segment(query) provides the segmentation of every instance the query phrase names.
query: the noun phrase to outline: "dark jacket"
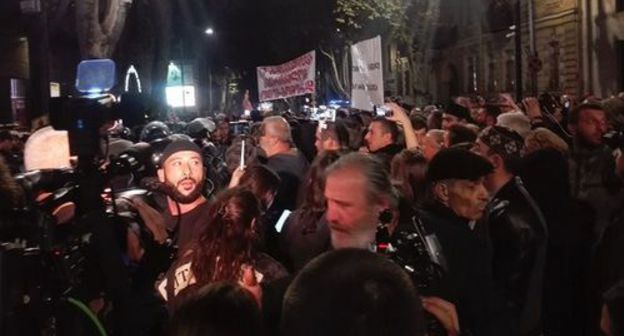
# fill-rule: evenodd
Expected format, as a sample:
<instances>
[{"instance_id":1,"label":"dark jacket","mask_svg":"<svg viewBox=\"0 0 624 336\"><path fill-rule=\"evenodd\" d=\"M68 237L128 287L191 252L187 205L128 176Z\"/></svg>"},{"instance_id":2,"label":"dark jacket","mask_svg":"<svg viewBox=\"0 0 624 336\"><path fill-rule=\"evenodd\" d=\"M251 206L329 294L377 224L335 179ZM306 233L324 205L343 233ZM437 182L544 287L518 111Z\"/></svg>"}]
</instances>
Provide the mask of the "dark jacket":
<instances>
[{"instance_id":1,"label":"dark jacket","mask_svg":"<svg viewBox=\"0 0 624 336\"><path fill-rule=\"evenodd\" d=\"M297 197L299 188L305 177L309 166L308 162L301 152L293 148L290 152L274 155L268 158L266 165L279 175L280 179L280 183L274 203L271 208L281 214L281 211L285 209L294 210L296 206Z\"/></svg>"},{"instance_id":2,"label":"dark jacket","mask_svg":"<svg viewBox=\"0 0 624 336\"><path fill-rule=\"evenodd\" d=\"M297 196L299 192L299 188L305 178L309 165L307 160L297 149L293 149L287 153L277 154L267 159L267 166L277 173L280 178L280 182L273 202L263 217L261 223L263 239L263 251L272 256L282 263L286 261L284 253L280 248L279 243L279 233L275 230L275 225L284 210L295 210L297 205Z\"/></svg>"},{"instance_id":3,"label":"dark jacket","mask_svg":"<svg viewBox=\"0 0 624 336\"><path fill-rule=\"evenodd\" d=\"M598 241L611 222L612 218L622 205L624 201L623 182L615 173L615 160L612 154L612 150L605 146L592 149L585 148L579 145L572 146L572 150L569 162L569 168L572 196L581 201L589 203L595 212L596 218L594 230Z\"/></svg>"},{"instance_id":4,"label":"dark jacket","mask_svg":"<svg viewBox=\"0 0 624 336\"><path fill-rule=\"evenodd\" d=\"M543 315L544 333L548 335L567 335L571 336L583 334L583 324L588 314L582 307L587 307L586 293L592 232L593 215L571 197L570 188L568 160L566 155L554 149L542 149L524 156L521 175L525 186L540 208L545 218L548 229L548 238L547 259L544 277L544 308Z\"/></svg>"},{"instance_id":5,"label":"dark jacket","mask_svg":"<svg viewBox=\"0 0 624 336\"><path fill-rule=\"evenodd\" d=\"M283 230L280 235L280 243L281 249L286 255L285 265L292 271L297 271L301 269L311 260L329 249L331 245L330 231L326 221L324 211L316 211L303 209L299 209L291 214L285 224Z\"/></svg>"},{"instance_id":6,"label":"dark jacket","mask_svg":"<svg viewBox=\"0 0 624 336\"><path fill-rule=\"evenodd\" d=\"M544 271L546 260L546 248L548 232L543 215L533 199L525 189L520 178L515 177L502 187L488 206L487 215L487 228L492 248L492 269L495 282L503 289L507 305L512 309L518 335L529 335L541 329L541 314Z\"/></svg>"},{"instance_id":7,"label":"dark jacket","mask_svg":"<svg viewBox=\"0 0 624 336\"><path fill-rule=\"evenodd\" d=\"M405 148L396 144L391 144L370 153L372 155L386 166L389 171L391 163L395 155L402 151Z\"/></svg>"},{"instance_id":8,"label":"dark jacket","mask_svg":"<svg viewBox=\"0 0 624 336\"><path fill-rule=\"evenodd\" d=\"M421 215L426 231L434 233L438 237L448 268L437 290L431 293L455 304L463 334L470 335L508 335L505 311L501 305L501 300L497 298L498 292L494 290L494 286L491 275L491 268L488 259L487 245L471 230L468 221L459 217L450 209L438 203L427 205Z\"/></svg>"}]
</instances>

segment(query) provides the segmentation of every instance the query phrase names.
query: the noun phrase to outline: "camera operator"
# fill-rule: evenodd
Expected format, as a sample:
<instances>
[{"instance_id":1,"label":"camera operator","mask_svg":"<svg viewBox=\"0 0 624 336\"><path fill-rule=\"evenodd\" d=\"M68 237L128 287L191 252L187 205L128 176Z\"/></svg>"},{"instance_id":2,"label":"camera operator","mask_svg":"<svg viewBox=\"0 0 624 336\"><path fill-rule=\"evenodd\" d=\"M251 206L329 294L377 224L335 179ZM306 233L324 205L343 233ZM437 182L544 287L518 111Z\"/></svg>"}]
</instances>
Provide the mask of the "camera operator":
<instances>
[{"instance_id":1,"label":"camera operator","mask_svg":"<svg viewBox=\"0 0 624 336\"><path fill-rule=\"evenodd\" d=\"M568 128L573 136L573 143L571 147L570 164L570 177L572 196L589 206L594 214L594 240L593 253L589 272L590 300L589 326L591 332L597 332L599 324L601 295L621 278L624 270L620 263L622 242L624 241L622 207L624 200L624 195L622 179L624 175L624 155L622 155L622 143L610 144L620 148L610 148L605 139L609 126L606 112L600 104L590 103L583 103L570 111Z\"/></svg>"},{"instance_id":2,"label":"camera operator","mask_svg":"<svg viewBox=\"0 0 624 336\"><path fill-rule=\"evenodd\" d=\"M613 153L613 149L609 148L605 142L604 137L609 127L606 113L600 104L585 103L578 106L570 111L568 128L573 136L573 141L570 162L570 174L573 196L589 203L596 212L596 219L595 232L599 239L609 224L609 220L622 201L622 178L624 174L624 156L620 155L615 159Z\"/></svg>"},{"instance_id":3,"label":"camera operator","mask_svg":"<svg viewBox=\"0 0 624 336\"><path fill-rule=\"evenodd\" d=\"M23 267L9 270L11 282L2 282L3 288L30 297L29 302L21 300L15 307L7 307L2 318L23 319L26 315L30 320L26 323L17 321L18 334L24 334L23 328L44 332L50 328L57 329L60 334L75 334L78 328L87 328L87 324L93 324L99 328L104 328L94 315L86 324L78 321L75 310L67 309L66 305L83 305L88 302L94 312L82 310L87 315L103 313L110 317L111 329L137 335L139 330L148 328L151 312L144 306L137 314L137 307L145 302L139 294L132 291L119 240L114 227L103 210L81 208L83 199L79 197L80 180L75 171L66 168L70 167L69 145L67 132L56 131L48 127L35 132L26 143L24 155L26 174L19 178L27 197L24 209L19 212L14 226L21 235L15 236L21 240L27 240L22 248L15 248L9 251ZM115 310L105 312L101 309L105 300L111 302ZM14 184L7 182L4 186L13 189ZM3 297L2 306L12 298ZM3 241L11 237L2 233ZM1 330L10 336L12 331ZM92 191L99 198L99 190ZM11 218L2 215L3 220ZM23 283L15 283L19 278ZM102 179L99 175L92 178Z\"/></svg>"},{"instance_id":4,"label":"camera operator","mask_svg":"<svg viewBox=\"0 0 624 336\"><path fill-rule=\"evenodd\" d=\"M392 214L389 226L389 235L394 236L404 230L408 231L412 229L413 210L408 206L399 207L399 201L389 179L388 173L381 163L367 155L359 153L351 153L342 157L328 168L326 172L325 197L327 201L327 207L325 215L330 231L331 245L334 249L349 248L371 249L376 245L378 225L383 212ZM457 323L449 323L444 325L448 335L456 335L459 330ZM457 320L457 317L448 319L449 316L436 316L437 311L431 311L440 321ZM453 316L457 315L454 310L445 313ZM446 300L453 299L447 296ZM416 283L420 288L421 284Z\"/></svg>"}]
</instances>

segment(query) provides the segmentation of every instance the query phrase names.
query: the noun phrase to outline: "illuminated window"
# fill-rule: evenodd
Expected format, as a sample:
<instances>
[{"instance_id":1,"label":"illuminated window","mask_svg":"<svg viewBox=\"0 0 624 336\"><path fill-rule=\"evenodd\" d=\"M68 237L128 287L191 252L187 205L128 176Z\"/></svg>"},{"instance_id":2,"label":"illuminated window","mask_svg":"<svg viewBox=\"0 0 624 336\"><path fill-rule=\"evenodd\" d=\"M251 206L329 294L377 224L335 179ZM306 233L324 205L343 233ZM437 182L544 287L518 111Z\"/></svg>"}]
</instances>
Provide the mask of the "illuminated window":
<instances>
[{"instance_id":1,"label":"illuminated window","mask_svg":"<svg viewBox=\"0 0 624 336\"><path fill-rule=\"evenodd\" d=\"M195 96L195 90L194 86L187 85L185 86L174 86L166 87L166 96L167 104L172 107L192 107L196 105Z\"/></svg>"}]
</instances>

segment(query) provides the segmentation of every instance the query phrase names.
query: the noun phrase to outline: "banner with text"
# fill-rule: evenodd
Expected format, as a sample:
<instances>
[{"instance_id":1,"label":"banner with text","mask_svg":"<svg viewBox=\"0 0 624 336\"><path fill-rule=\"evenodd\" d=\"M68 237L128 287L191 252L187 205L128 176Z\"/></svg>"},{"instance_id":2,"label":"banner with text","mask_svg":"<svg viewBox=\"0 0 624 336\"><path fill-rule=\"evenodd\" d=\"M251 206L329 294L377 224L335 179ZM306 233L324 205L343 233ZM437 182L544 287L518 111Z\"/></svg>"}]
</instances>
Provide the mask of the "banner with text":
<instances>
[{"instance_id":1,"label":"banner with text","mask_svg":"<svg viewBox=\"0 0 624 336\"><path fill-rule=\"evenodd\" d=\"M352 90L351 95L352 107L363 110L372 111L374 106L382 106L384 102L383 73L382 64L382 57L381 36L363 41L351 46L352 68Z\"/></svg>"},{"instance_id":2,"label":"banner with text","mask_svg":"<svg viewBox=\"0 0 624 336\"><path fill-rule=\"evenodd\" d=\"M259 96L261 102L315 93L315 50L286 63L276 66L265 66L257 68L257 73Z\"/></svg>"}]
</instances>

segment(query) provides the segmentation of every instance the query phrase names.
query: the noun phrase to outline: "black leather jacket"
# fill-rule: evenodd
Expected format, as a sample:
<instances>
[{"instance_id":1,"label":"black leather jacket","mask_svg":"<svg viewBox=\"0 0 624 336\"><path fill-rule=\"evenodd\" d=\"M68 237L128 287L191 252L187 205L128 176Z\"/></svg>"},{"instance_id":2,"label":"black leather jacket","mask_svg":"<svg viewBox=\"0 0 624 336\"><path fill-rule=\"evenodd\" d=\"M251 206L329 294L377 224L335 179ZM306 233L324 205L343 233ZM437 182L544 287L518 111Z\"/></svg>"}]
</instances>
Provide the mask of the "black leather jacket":
<instances>
[{"instance_id":1,"label":"black leather jacket","mask_svg":"<svg viewBox=\"0 0 624 336\"><path fill-rule=\"evenodd\" d=\"M402 146L395 144L391 144L370 153L372 155L380 161L384 163L385 166L389 171L392 160L396 154L400 153L404 149Z\"/></svg>"},{"instance_id":2,"label":"black leather jacket","mask_svg":"<svg viewBox=\"0 0 624 336\"><path fill-rule=\"evenodd\" d=\"M533 199L525 189L520 178L515 177L499 190L488 206L487 215L487 227L492 256L492 269L494 280L503 290L507 306L512 309L515 320L518 324L516 329L519 335L530 335L539 330L541 321L542 292L547 240L548 233L544 217Z\"/></svg>"}]
</instances>

